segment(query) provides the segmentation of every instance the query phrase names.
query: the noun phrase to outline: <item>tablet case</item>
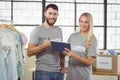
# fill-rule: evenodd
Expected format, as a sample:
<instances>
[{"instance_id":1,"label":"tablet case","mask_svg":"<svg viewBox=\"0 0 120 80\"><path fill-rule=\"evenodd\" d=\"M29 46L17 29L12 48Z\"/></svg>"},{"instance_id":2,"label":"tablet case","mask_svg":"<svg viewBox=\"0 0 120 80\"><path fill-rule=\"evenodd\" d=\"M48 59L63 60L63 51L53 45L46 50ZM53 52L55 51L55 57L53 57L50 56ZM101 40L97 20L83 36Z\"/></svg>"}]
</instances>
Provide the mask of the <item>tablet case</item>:
<instances>
[{"instance_id":1,"label":"tablet case","mask_svg":"<svg viewBox=\"0 0 120 80\"><path fill-rule=\"evenodd\" d=\"M67 48L71 50L71 44L70 43L60 42L51 41L51 45L52 49L53 52L57 52L62 53L64 50L64 48Z\"/></svg>"}]
</instances>

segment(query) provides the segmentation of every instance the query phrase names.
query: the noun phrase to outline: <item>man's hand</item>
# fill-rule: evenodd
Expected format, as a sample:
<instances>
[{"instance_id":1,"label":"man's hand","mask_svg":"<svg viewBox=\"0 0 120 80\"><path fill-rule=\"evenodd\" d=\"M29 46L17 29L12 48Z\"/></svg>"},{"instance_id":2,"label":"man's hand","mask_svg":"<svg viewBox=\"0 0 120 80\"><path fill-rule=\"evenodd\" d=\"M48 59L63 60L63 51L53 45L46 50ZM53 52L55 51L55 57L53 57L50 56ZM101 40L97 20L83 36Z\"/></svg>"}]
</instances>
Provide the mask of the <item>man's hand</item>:
<instances>
[{"instance_id":1,"label":"man's hand","mask_svg":"<svg viewBox=\"0 0 120 80\"><path fill-rule=\"evenodd\" d=\"M46 39L44 43L43 43L47 48L51 46L50 41L50 36L48 36L47 41Z\"/></svg>"},{"instance_id":2,"label":"man's hand","mask_svg":"<svg viewBox=\"0 0 120 80\"><path fill-rule=\"evenodd\" d=\"M59 71L63 74L65 73L65 68L63 68Z\"/></svg>"},{"instance_id":3,"label":"man's hand","mask_svg":"<svg viewBox=\"0 0 120 80\"><path fill-rule=\"evenodd\" d=\"M65 55L62 53L61 52L60 59L61 64L61 68L60 72L64 74L65 72Z\"/></svg>"}]
</instances>

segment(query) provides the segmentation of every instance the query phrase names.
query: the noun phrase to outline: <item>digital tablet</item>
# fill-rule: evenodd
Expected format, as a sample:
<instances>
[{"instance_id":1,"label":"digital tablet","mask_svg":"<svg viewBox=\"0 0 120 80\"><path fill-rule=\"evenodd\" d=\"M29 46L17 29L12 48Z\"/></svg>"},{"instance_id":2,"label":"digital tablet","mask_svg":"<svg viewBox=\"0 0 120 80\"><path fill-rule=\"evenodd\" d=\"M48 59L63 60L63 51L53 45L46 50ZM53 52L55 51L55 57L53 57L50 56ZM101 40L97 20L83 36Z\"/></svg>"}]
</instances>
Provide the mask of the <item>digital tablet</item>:
<instances>
[{"instance_id":1,"label":"digital tablet","mask_svg":"<svg viewBox=\"0 0 120 80\"><path fill-rule=\"evenodd\" d=\"M70 43L60 42L51 41L51 45L52 49L53 52L57 52L62 53L64 50L64 48L67 48L71 50L71 44Z\"/></svg>"}]
</instances>

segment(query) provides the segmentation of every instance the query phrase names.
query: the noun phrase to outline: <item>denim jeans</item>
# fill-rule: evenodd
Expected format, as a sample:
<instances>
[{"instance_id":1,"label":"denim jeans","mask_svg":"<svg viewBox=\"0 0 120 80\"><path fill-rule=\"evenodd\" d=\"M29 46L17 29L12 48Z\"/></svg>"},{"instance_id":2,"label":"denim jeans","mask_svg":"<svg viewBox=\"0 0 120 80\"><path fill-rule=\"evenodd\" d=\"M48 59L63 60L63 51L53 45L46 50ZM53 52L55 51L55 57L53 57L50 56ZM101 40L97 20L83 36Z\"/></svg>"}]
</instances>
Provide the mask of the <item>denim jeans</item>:
<instances>
[{"instance_id":1,"label":"denim jeans","mask_svg":"<svg viewBox=\"0 0 120 80\"><path fill-rule=\"evenodd\" d=\"M35 80L63 80L64 78L63 79L64 76L65 75L59 72L54 72L42 71L36 70L35 73Z\"/></svg>"}]
</instances>

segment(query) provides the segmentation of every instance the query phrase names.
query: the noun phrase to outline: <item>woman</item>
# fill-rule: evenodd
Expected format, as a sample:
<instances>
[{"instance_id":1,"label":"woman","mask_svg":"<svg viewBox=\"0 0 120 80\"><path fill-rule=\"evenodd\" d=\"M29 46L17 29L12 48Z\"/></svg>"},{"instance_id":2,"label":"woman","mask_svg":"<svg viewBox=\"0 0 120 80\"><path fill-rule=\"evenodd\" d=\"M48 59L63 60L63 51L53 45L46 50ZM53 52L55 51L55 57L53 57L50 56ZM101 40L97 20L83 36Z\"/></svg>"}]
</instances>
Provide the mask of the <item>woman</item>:
<instances>
[{"instance_id":1,"label":"woman","mask_svg":"<svg viewBox=\"0 0 120 80\"><path fill-rule=\"evenodd\" d=\"M64 53L70 57L69 60L69 62L67 74L67 80L92 80L92 64L94 61L96 57L97 53L97 41L93 33L93 22L92 17L90 13L84 13L80 16L79 21L79 25L80 31L75 33L71 34L68 40L69 43L70 41L71 45L71 50L70 50L66 48L65 49Z\"/></svg>"}]
</instances>

